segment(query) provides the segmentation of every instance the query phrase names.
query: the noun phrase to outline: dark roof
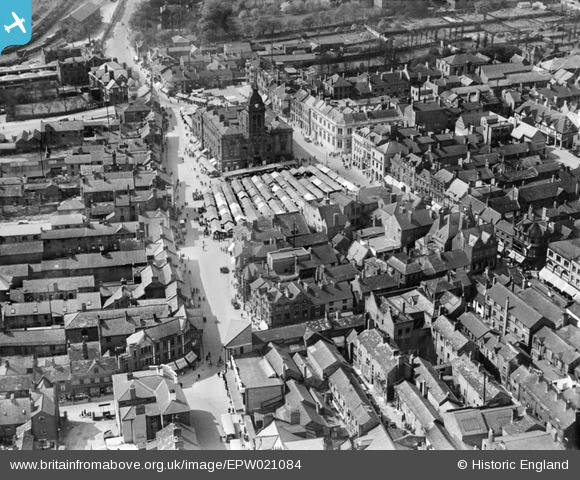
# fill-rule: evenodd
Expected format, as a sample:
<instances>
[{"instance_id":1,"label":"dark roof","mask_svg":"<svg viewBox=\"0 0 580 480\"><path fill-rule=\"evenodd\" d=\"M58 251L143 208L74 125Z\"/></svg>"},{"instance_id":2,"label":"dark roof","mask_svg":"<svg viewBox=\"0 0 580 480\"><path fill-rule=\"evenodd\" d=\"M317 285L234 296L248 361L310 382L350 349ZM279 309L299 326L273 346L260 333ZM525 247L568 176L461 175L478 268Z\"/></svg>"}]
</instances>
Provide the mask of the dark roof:
<instances>
[{"instance_id":1,"label":"dark roof","mask_svg":"<svg viewBox=\"0 0 580 480\"><path fill-rule=\"evenodd\" d=\"M65 336L65 330L61 328L59 329L44 329L21 331L14 331L0 332L0 346L20 346L61 345L65 345L66 341Z\"/></svg>"},{"instance_id":2,"label":"dark roof","mask_svg":"<svg viewBox=\"0 0 580 480\"><path fill-rule=\"evenodd\" d=\"M95 12L100 10L100 7L90 2L86 2L70 13L69 16L79 22L83 22L95 13Z\"/></svg>"},{"instance_id":3,"label":"dark roof","mask_svg":"<svg viewBox=\"0 0 580 480\"><path fill-rule=\"evenodd\" d=\"M472 312L466 312L459 317L459 321L462 325L464 329L472 335L476 340L484 336L491 331L490 327L485 323L481 317Z\"/></svg>"},{"instance_id":4,"label":"dark roof","mask_svg":"<svg viewBox=\"0 0 580 480\"><path fill-rule=\"evenodd\" d=\"M373 276L361 278L359 281L363 294L389 288L394 288L398 286L398 282L394 277L387 273Z\"/></svg>"}]
</instances>

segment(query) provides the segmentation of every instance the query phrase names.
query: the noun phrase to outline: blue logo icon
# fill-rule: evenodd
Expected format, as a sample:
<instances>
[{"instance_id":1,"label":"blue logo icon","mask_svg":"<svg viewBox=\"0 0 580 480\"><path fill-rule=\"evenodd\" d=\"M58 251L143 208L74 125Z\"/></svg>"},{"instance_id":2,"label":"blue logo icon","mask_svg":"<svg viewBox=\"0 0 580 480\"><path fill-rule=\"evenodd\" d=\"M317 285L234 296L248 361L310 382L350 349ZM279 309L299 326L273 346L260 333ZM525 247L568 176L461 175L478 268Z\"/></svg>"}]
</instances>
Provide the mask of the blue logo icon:
<instances>
[{"instance_id":1,"label":"blue logo icon","mask_svg":"<svg viewBox=\"0 0 580 480\"><path fill-rule=\"evenodd\" d=\"M32 0L0 0L0 54L5 47L10 46L26 45L31 39L32 23L32 16L31 9Z\"/></svg>"}]
</instances>

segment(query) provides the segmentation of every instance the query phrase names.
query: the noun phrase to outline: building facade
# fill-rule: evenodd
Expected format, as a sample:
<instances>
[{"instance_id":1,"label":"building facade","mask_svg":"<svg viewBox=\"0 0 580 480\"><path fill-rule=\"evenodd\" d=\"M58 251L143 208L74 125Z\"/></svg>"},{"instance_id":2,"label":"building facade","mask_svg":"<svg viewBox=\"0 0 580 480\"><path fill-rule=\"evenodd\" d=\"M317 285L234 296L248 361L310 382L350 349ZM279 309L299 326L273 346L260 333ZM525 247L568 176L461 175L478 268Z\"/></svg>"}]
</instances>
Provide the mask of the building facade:
<instances>
[{"instance_id":1,"label":"building facade","mask_svg":"<svg viewBox=\"0 0 580 480\"><path fill-rule=\"evenodd\" d=\"M276 117L268 118L265 104L256 87L254 87L253 92L246 106L234 107L212 107L199 109L192 117L193 134L200 139L202 151L207 149L208 155L215 158L218 170L223 172L287 161L293 158L292 128Z\"/></svg>"}]
</instances>

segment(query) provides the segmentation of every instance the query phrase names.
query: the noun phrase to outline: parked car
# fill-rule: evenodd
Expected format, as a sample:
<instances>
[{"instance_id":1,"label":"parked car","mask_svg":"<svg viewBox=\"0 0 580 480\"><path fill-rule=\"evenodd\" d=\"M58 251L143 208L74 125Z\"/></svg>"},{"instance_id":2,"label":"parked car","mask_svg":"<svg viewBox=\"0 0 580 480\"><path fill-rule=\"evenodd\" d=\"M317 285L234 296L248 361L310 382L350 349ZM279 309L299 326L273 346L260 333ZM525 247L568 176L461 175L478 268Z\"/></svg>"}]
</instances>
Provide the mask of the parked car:
<instances>
[{"instance_id":1,"label":"parked car","mask_svg":"<svg viewBox=\"0 0 580 480\"><path fill-rule=\"evenodd\" d=\"M237 300L233 299L232 300L232 304L236 310L239 309L240 309L240 305Z\"/></svg>"},{"instance_id":2,"label":"parked car","mask_svg":"<svg viewBox=\"0 0 580 480\"><path fill-rule=\"evenodd\" d=\"M224 266L220 268L220 272L224 274L228 274L229 272L229 268Z\"/></svg>"}]
</instances>

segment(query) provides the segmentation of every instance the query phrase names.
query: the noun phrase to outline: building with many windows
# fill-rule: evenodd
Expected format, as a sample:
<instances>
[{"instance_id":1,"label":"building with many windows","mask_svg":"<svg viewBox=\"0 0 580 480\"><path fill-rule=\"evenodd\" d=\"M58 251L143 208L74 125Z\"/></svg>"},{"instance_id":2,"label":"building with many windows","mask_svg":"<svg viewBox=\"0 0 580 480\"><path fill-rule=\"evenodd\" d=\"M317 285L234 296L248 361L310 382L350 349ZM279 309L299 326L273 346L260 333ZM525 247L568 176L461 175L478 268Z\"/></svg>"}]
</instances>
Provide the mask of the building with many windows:
<instances>
[{"instance_id":1,"label":"building with many windows","mask_svg":"<svg viewBox=\"0 0 580 480\"><path fill-rule=\"evenodd\" d=\"M291 160L293 156L292 128L277 117L272 118L267 114L267 110L263 100L255 85L252 94L246 106L228 107L208 107L197 110L192 117L192 126L194 135L200 140L202 150L207 150L207 155L214 158L218 170L223 172L253 167Z\"/></svg>"},{"instance_id":2,"label":"building with many windows","mask_svg":"<svg viewBox=\"0 0 580 480\"><path fill-rule=\"evenodd\" d=\"M564 293L576 299L580 297L580 239L573 239L550 243L547 252L547 258L546 265L540 272L540 278L541 278Z\"/></svg>"},{"instance_id":3,"label":"building with many windows","mask_svg":"<svg viewBox=\"0 0 580 480\"><path fill-rule=\"evenodd\" d=\"M381 105L368 107L360 105L356 101L342 100L338 102L333 102L329 99L324 100L299 91L294 97L291 107L291 121L308 135L312 135L314 140L321 143L330 153L339 154L351 153L353 145L353 134L356 129L381 124L393 125L402 123L403 119L396 109L386 109Z\"/></svg>"}]
</instances>

